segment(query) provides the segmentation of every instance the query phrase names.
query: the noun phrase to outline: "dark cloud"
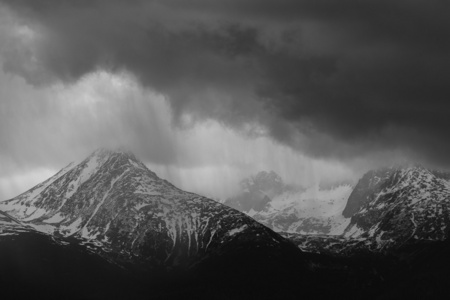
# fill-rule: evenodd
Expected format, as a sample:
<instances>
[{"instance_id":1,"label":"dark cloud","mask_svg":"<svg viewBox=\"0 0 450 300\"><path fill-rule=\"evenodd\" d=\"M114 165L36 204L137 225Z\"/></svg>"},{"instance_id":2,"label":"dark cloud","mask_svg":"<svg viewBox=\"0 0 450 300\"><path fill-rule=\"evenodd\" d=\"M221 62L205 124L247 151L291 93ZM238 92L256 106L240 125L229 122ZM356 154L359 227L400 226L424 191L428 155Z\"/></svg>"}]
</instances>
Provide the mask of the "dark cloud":
<instances>
[{"instance_id":1,"label":"dark cloud","mask_svg":"<svg viewBox=\"0 0 450 300\"><path fill-rule=\"evenodd\" d=\"M103 69L113 71L126 70L136 75L143 85L167 96L177 117L181 120L186 113L194 120L213 118L240 130L250 121L262 125L274 139L315 156L347 158L383 151L400 150L449 167L450 89L450 33L449 2L437 0L381 1L332 0L308 1L241 1L179 0L157 1L112 1L2 0L19 21L39 33L30 50L2 51L5 58L4 69L21 75L33 84L40 85L59 80L69 83L94 70Z\"/></svg>"}]
</instances>

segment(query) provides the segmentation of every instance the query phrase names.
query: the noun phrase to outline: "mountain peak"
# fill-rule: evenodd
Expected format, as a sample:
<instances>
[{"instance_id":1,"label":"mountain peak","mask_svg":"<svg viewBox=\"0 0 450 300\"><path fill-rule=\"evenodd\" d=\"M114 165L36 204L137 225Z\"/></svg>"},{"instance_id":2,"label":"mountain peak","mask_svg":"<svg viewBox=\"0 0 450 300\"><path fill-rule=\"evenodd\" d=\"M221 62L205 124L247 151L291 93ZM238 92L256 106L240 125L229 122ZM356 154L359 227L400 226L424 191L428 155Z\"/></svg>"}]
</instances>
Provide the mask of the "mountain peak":
<instances>
[{"instance_id":1,"label":"mountain peak","mask_svg":"<svg viewBox=\"0 0 450 300\"><path fill-rule=\"evenodd\" d=\"M78 167L80 166L88 171L93 171L101 167L102 165L107 164L109 165L109 169L128 168L136 168L148 171L155 175L154 173L147 169L147 167L139 160L136 157L129 149L121 148L98 148L85 159L76 166Z\"/></svg>"},{"instance_id":2,"label":"mountain peak","mask_svg":"<svg viewBox=\"0 0 450 300\"><path fill-rule=\"evenodd\" d=\"M252 191L252 190L264 192L266 195L268 191L269 193L268 197L272 197L274 193L281 193L284 187L284 184L282 179L278 174L273 171L261 171L257 173L257 174L245 179L241 181L240 185L242 190L248 191Z\"/></svg>"},{"instance_id":3,"label":"mountain peak","mask_svg":"<svg viewBox=\"0 0 450 300\"><path fill-rule=\"evenodd\" d=\"M112 252L130 261L137 257L151 260L152 264L164 266L177 265L182 261L186 264L213 251L220 251L227 244L247 244L247 241L266 247L278 247L283 239L249 217L210 199L191 193L180 190L167 181L159 178L129 152L100 148L79 164L68 166L51 178L21 195L0 204L0 208L15 218L39 231L77 239L96 245L108 253Z\"/></svg>"},{"instance_id":4,"label":"mountain peak","mask_svg":"<svg viewBox=\"0 0 450 300\"><path fill-rule=\"evenodd\" d=\"M438 172L425 167L419 164L412 164L399 168L390 168L372 171L365 174L358 183L349 198L343 215L347 217L353 217L347 231L347 236L355 236L364 232L370 232L371 237L377 234L383 235L384 242L390 241L409 240L418 240L424 238L431 240L441 240L447 236L446 221L449 202L450 188L449 176L444 172Z\"/></svg>"},{"instance_id":5,"label":"mountain peak","mask_svg":"<svg viewBox=\"0 0 450 300\"><path fill-rule=\"evenodd\" d=\"M58 210L64 208L67 203L74 200L79 192L88 190L90 193L95 190L95 186L106 184L110 189L114 185L119 185L119 181L133 182L135 188L153 182L158 182L160 186L175 188L168 182L159 178L155 173L151 171L129 151L116 149L100 148L92 153L85 159L78 163L71 163L62 169L53 176L22 194L10 200L4 202L1 207L6 210L13 210L17 217L26 222L39 219L43 219L53 214ZM81 203L77 207L84 207L86 203ZM48 205L51 209L43 208ZM108 187L101 187L102 191ZM87 205L93 201L91 198ZM18 206L19 203L24 206Z\"/></svg>"},{"instance_id":6,"label":"mountain peak","mask_svg":"<svg viewBox=\"0 0 450 300\"><path fill-rule=\"evenodd\" d=\"M363 176L358 182L349 198L346 206L342 214L347 218L352 216L363 206L372 200L369 196L376 190L384 189L387 186L398 185L402 181L404 185L413 183L413 182L422 180L427 177L433 176L433 171L417 163L403 163L369 171L363 175Z\"/></svg>"},{"instance_id":7,"label":"mountain peak","mask_svg":"<svg viewBox=\"0 0 450 300\"><path fill-rule=\"evenodd\" d=\"M90 158L94 158L101 159L115 156L119 156L128 158L136 162L139 162L135 155L134 154L130 149L123 147L110 148L104 147L100 147L93 152L87 157Z\"/></svg>"}]
</instances>

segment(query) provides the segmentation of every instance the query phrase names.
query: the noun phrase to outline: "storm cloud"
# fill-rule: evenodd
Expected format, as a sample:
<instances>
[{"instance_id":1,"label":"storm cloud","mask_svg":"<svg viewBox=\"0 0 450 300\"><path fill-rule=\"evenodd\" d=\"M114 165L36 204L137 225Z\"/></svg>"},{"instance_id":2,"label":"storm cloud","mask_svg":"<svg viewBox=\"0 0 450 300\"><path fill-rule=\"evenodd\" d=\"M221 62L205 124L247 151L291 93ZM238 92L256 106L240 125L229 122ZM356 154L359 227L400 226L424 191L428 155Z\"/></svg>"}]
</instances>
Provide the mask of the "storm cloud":
<instances>
[{"instance_id":1,"label":"storm cloud","mask_svg":"<svg viewBox=\"0 0 450 300\"><path fill-rule=\"evenodd\" d=\"M311 157L346 161L358 159L379 159L395 153L443 167L450 167L450 142L448 138L450 125L450 54L450 3L438 0L360 1L352 0L284 1L250 0L218 1L196 0L134 1L102 0L87 1L29 0L1 0L0 52L4 72L23 77L31 88L76 84L81 79L95 72L130 73L140 86L162 96L169 101L173 124L180 128L193 127L196 123L214 120L249 137L267 136L280 143ZM113 100L102 108L106 111L116 110L111 116L121 116L128 124L115 131L125 133L130 127L137 136L150 127L139 123L152 108L140 100L138 109L127 110ZM166 150L177 146L168 141L169 147L152 149L161 156L152 159L158 163L171 163L178 154L168 155ZM43 103L35 108L41 112L46 109ZM53 103L48 110L53 113L58 104ZM138 118L133 115L136 110L144 114ZM3 151L14 145L1 145ZM2 128L2 135L8 133Z\"/></svg>"},{"instance_id":2,"label":"storm cloud","mask_svg":"<svg viewBox=\"0 0 450 300\"><path fill-rule=\"evenodd\" d=\"M36 41L28 51L9 51L4 70L20 74L33 84L44 84L53 80L74 81L95 69L126 70L135 74L142 84L168 96L177 117L187 112L199 118L216 118L236 126L252 121L262 124L275 139L301 148L311 154L346 156L387 147L414 147L419 152L448 161L449 142L445 141L450 124L448 99L450 95L448 80L450 73L448 3L441 1L381 1L364 3L356 1L225 1L82 1L19 0L4 2L23 24L36 31Z\"/></svg>"}]
</instances>

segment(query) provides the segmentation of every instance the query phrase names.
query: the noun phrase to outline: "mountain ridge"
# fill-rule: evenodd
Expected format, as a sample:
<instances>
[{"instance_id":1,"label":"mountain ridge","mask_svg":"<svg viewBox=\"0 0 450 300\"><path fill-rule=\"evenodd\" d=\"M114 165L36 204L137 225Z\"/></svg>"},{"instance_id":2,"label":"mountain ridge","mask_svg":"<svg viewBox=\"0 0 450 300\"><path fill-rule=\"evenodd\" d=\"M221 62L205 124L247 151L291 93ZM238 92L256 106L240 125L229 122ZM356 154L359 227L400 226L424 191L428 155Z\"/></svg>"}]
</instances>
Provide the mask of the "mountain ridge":
<instances>
[{"instance_id":1,"label":"mountain ridge","mask_svg":"<svg viewBox=\"0 0 450 300\"><path fill-rule=\"evenodd\" d=\"M351 221L341 236L331 237L324 236L316 237L309 237L287 233L281 234L293 241L304 251L320 252L334 254L366 251L387 253L406 246L426 242L434 242L446 240L450 233L450 177L447 172L437 171L429 169L417 164L409 164L369 171L361 179L355 187L344 211L347 215L351 214Z\"/></svg>"},{"instance_id":2,"label":"mountain ridge","mask_svg":"<svg viewBox=\"0 0 450 300\"><path fill-rule=\"evenodd\" d=\"M0 211L0 266L3 271L0 280L6 287L1 290L10 292L19 298L42 297L60 299L103 299L131 297L137 299L179 299L183 297L199 299L298 299L299 295L311 294L320 299L340 298L371 299L410 296L431 297L447 291L450 261L447 257L449 246L448 240L434 242L422 239L412 239L417 243L402 243L399 248L382 242L387 230L395 230L395 223L379 223L377 218L399 220L391 214L366 215L373 209L391 210L396 198L415 202L401 201L428 211L419 204L435 204L433 196L416 202L416 191L432 191L442 183L442 199L446 200L447 176L419 170L411 170L393 180L388 175L382 188L370 190L375 194L370 202L363 204L352 220L352 226L360 226L362 233L336 236L284 234L284 238L240 212L204 197L183 191L159 178L136 159L124 153L96 153L79 163L68 165L52 177L22 194L1 204L9 212ZM357 215L373 220L369 227L361 228Z\"/></svg>"},{"instance_id":3,"label":"mountain ridge","mask_svg":"<svg viewBox=\"0 0 450 300\"><path fill-rule=\"evenodd\" d=\"M167 181L160 178L130 153L99 149L78 164L70 164L49 179L16 197L0 203L1 209L26 224L41 232L77 238L101 248L107 253L114 253L129 261L145 258L151 265L168 266L191 265L206 255L220 253L226 244L237 244L236 249L248 243L255 243L262 247L285 247L287 242L281 237L242 213L207 198L191 193L182 191Z\"/></svg>"}]
</instances>

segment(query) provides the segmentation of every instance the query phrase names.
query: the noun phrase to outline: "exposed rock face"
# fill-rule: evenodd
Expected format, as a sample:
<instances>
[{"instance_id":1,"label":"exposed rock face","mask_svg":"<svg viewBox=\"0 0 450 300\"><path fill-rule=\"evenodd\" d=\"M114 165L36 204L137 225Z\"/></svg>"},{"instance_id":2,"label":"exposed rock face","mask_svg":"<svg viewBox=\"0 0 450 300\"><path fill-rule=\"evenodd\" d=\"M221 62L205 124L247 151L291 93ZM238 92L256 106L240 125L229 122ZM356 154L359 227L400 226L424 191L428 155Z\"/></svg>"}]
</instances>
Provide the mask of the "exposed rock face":
<instances>
[{"instance_id":1,"label":"exposed rock face","mask_svg":"<svg viewBox=\"0 0 450 300\"><path fill-rule=\"evenodd\" d=\"M420 166L408 166L391 168L368 172L359 182L350 196L345 212L352 215L351 220L342 237L307 237L291 234L285 236L291 239L304 250L315 252L350 252L354 250L366 250L378 252L384 252L421 242L442 241L448 239L450 227L450 177L448 173L429 170Z\"/></svg>"},{"instance_id":2,"label":"exposed rock face","mask_svg":"<svg viewBox=\"0 0 450 300\"><path fill-rule=\"evenodd\" d=\"M392 168L390 169L385 169L370 171L363 176L359 181L350 195L346 206L342 214L344 217L349 218L359 211L361 207L370 202L376 197L377 191L381 190L389 184L389 179L396 170Z\"/></svg>"},{"instance_id":3,"label":"exposed rock face","mask_svg":"<svg viewBox=\"0 0 450 300\"><path fill-rule=\"evenodd\" d=\"M364 232L370 237L376 239L380 245L385 243L394 244L403 243L413 240L445 240L448 236L450 217L450 181L444 176L437 176L435 172L419 166L391 169L386 171L376 188L372 190L370 197L371 201L366 203L358 212L353 215L352 220L346 231L346 236L360 236L359 232Z\"/></svg>"},{"instance_id":4,"label":"exposed rock face","mask_svg":"<svg viewBox=\"0 0 450 300\"><path fill-rule=\"evenodd\" d=\"M146 261L149 266L170 267L191 265L209 256L250 246L257 247L282 248L288 243L281 237L244 214L207 198L180 190L168 182L159 178L130 153L118 152L100 149L79 164L71 164L46 181L13 199L0 203L0 209L37 230L59 236L75 238L102 251L111 257L118 257L123 261Z\"/></svg>"}]
</instances>

